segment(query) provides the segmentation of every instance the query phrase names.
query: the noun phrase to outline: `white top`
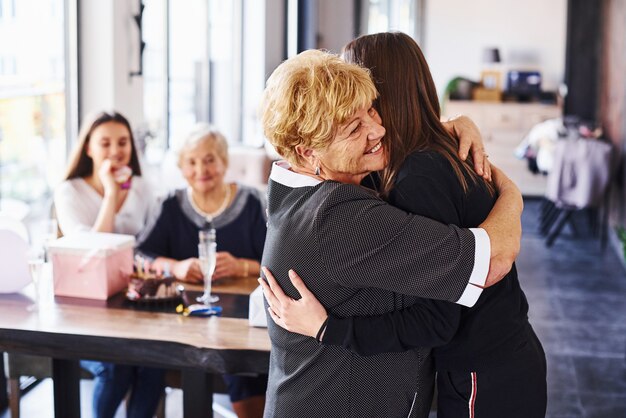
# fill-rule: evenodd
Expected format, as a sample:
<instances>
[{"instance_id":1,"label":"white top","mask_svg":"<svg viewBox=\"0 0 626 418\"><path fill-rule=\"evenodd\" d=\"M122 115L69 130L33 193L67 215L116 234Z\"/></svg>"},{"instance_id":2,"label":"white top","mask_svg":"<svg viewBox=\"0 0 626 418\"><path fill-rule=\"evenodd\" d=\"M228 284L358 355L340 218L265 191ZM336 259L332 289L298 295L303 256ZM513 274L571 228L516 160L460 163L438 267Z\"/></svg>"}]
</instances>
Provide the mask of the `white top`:
<instances>
[{"instance_id":1,"label":"white top","mask_svg":"<svg viewBox=\"0 0 626 418\"><path fill-rule=\"evenodd\" d=\"M90 231L95 223L104 198L82 178L67 180L60 184L55 191L54 200L58 224L63 234L68 235L80 231ZM138 176L133 176L130 188L126 199L115 217L114 228L112 232L120 234L137 235L144 230L146 224L157 205L156 199L147 181Z\"/></svg>"},{"instance_id":2,"label":"white top","mask_svg":"<svg viewBox=\"0 0 626 418\"><path fill-rule=\"evenodd\" d=\"M474 266L468 283L464 291L459 299L454 303L470 307L474 306L481 294L483 290L480 286L484 286L486 281L490 263L491 249L489 236L485 230L481 228L467 228L473 233L475 240L475 249ZM309 176L303 175L290 170L290 164L285 161L273 162L270 178L272 180L292 188L301 187L312 187L322 182Z\"/></svg>"}]
</instances>

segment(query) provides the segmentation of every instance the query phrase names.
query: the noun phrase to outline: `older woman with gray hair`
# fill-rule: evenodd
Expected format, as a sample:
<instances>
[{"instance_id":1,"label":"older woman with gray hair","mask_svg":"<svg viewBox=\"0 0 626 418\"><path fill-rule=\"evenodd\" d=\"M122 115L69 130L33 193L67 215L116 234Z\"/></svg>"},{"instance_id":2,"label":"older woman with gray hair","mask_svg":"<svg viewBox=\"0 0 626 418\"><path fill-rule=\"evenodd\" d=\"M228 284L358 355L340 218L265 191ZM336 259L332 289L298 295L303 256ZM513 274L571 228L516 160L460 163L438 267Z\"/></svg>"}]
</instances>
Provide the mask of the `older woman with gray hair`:
<instances>
[{"instance_id":1,"label":"older woman with gray hair","mask_svg":"<svg viewBox=\"0 0 626 418\"><path fill-rule=\"evenodd\" d=\"M292 268L300 273L309 289L330 313L340 317L379 314L405 308L415 303L418 297L446 300L468 306L476 302L484 287L494 284L506 274L519 250L521 197L516 187L503 175L497 175L496 182L500 195L488 218L478 228L466 229L441 224L394 208L359 184L369 173L383 169L387 163L388 150L381 119L372 104L378 95L367 70L322 51L306 51L280 65L268 80L261 109L265 135L287 161L273 165L268 191L268 232L262 264L268 267L289 297L300 298L289 278ZM272 417L383 417L418 417L428 410L421 392L431 368L427 352L419 349L367 357L358 356L338 346L325 346L318 343L326 322L316 324L318 340L286 331L270 320L268 324L272 347L265 417ZM448 327L444 316L432 319L433 327Z\"/></svg>"},{"instance_id":2,"label":"older woman with gray hair","mask_svg":"<svg viewBox=\"0 0 626 418\"><path fill-rule=\"evenodd\" d=\"M154 265L161 267L166 263L170 263L172 272L179 281L201 282L203 277L197 257L198 232L208 221L216 229L217 241L217 264L213 278L255 276L259 275L259 263L262 253L266 231L265 220L265 205L263 197L257 189L234 183L225 183L224 178L228 164L228 144L223 135L208 124L198 124L187 136L178 153L178 164L188 186L175 191L163 202L161 210L151 231L138 247L141 252L154 258Z\"/></svg>"},{"instance_id":3,"label":"older woman with gray hair","mask_svg":"<svg viewBox=\"0 0 626 418\"><path fill-rule=\"evenodd\" d=\"M163 271L166 263L171 266L171 271L177 279L192 282L201 281L203 277L198 258L199 231L209 222L216 228L217 262L213 279L225 277L241 277L259 274L259 263L262 254L266 232L265 205L263 197L256 189L239 184L225 182L224 178L228 164L228 145L223 135L209 125L199 123L187 136L179 152L178 164L187 183L187 187L174 191L165 199L150 231L138 246L139 252L154 260L152 266ZM267 376L251 377L224 375L234 409L240 417L262 417Z\"/></svg>"}]
</instances>

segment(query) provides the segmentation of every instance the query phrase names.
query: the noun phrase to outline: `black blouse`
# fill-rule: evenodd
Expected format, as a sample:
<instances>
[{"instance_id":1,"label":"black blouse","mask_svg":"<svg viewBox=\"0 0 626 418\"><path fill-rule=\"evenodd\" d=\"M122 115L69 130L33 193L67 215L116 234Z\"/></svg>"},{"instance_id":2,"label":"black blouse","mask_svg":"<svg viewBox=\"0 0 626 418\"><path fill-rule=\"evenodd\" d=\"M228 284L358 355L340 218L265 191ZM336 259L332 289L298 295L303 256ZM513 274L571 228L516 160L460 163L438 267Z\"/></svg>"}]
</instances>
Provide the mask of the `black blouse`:
<instances>
[{"instance_id":1,"label":"black blouse","mask_svg":"<svg viewBox=\"0 0 626 418\"><path fill-rule=\"evenodd\" d=\"M410 307L378 316L341 318L334 315L330 316L322 344L338 345L362 355L370 355L388 352L399 352L418 347L435 347L434 352L437 370L476 371L510 358L526 339L528 303L519 283L514 265L511 272L499 283L485 290L474 307L468 308L446 302L422 299ZM395 187L390 196L390 203L409 212L422 215L444 223L471 228L482 223L495 203L495 197L490 194L482 182L476 184L466 177L470 189L465 193L449 161L436 151L414 153L408 157L399 172Z\"/></svg>"}]
</instances>

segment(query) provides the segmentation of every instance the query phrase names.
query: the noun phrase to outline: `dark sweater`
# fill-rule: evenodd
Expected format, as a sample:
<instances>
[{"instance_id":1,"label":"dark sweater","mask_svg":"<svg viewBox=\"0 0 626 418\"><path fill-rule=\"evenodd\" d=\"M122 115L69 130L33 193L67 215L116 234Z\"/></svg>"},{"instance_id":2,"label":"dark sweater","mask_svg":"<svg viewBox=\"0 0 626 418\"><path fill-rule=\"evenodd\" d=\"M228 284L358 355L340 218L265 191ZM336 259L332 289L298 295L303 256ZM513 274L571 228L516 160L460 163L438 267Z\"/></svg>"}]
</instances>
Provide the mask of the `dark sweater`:
<instances>
[{"instance_id":1,"label":"dark sweater","mask_svg":"<svg viewBox=\"0 0 626 418\"><path fill-rule=\"evenodd\" d=\"M149 257L155 258L161 256L181 260L198 256L198 233L205 223L205 218L195 212L189 203L185 189L180 189L172 193L162 204L161 210L148 235L143 239L138 247L139 252ZM260 194L254 189L239 185L234 200L227 209L212 221L216 231L217 251L226 251L237 257L261 260L266 233L265 209Z\"/></svg>"},{"instance_id":2,"label":"dark sweater","mask_svg":"<svg viewBox=\"0 0 626 418\"><path fill-rule=\"evenodd\" d=\"M363 355L402 351L417 347L437 347L433 350L437 370L466 371L478 371L512 358L525 343L529 326L527 318L528 304L519 283L514 265L511 272L499 283L485 290L474 307L468 308L446 302L437 301L419 302L406 309L378 316L342 318L331 316L322 343L329 345L339 345ZM495 199L482 183L474 184L468 179L469 191L465 193L448 160L437 152L416 152L409 156L399 171L395 187L390 196L390 203L409 212L419 214L447 224L452 224L462 227L476 227L486 218L494 204ZM457 325L455 334L442 333L442 323L453 323Z\"/></svg>"}]
</instances>

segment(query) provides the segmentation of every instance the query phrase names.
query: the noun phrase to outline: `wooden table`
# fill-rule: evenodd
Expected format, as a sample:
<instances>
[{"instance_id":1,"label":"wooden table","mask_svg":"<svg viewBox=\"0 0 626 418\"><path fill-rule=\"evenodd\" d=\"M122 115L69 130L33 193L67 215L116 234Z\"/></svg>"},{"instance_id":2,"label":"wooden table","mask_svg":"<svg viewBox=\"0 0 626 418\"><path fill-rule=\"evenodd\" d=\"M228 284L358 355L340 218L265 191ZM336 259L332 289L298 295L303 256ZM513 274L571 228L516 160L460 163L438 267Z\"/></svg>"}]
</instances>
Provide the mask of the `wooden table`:
<instances>
[{"instance_id":1,"label":"wooden table","mask_svg":"<svg viewBox=\"0 0 626 418\"><path fill-rule=\"evenodd\" d=\"M212 417L212 374L268 373L270 342L266 329L249 327L247 319L220 317L203 318L114 307L114 303L71 298L42 298L37 306L27 294L0 295L0 351L15 352L51 357L53 361L55 416L71 418L80 416L79 391L79 359L86 359L180 370L182 375L184 417ZM214 286L214 293L223 294L224 305L239 293L249 293L256 285L256 279L227 280Z\"/></svg>"}]
</instances>

